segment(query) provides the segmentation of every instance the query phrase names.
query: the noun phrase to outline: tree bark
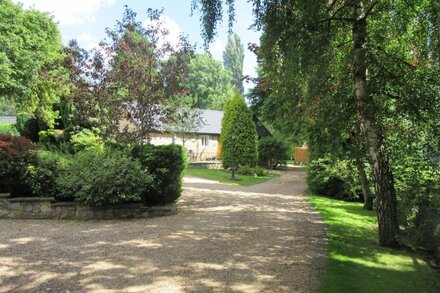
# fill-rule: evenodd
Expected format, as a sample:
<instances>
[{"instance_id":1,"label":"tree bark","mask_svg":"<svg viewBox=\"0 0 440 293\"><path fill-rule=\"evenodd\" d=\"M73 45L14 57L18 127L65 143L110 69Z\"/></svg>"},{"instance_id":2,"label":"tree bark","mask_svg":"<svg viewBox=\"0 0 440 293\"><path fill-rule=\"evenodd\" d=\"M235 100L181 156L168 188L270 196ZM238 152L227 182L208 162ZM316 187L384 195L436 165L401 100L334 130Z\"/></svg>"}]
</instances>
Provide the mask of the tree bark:
<instances>
[{"instance_id":1,"label":"tree bark","mask_svg":"<svg viewBox=\"0 0 440 293\"><path fill-rule=\"evenodd\" d=\"M373 210L373 198L370 193L369 190L369 184L367 176L365 171L365 167L361 159L360 158L356 158L356 165L358 172L362 190L364 202L364 204L363 208L367 210Z\"/></svg>"},{"instance_id":2,"label":"tree bark","mask_svg":"<svg viewBox=\"0 0 440 293\"><path fill-rule=\"evenodd\" d=\"M377 207L377 213L379 236L379 242L381 246L393 247L397 247L399 244L397 239L399 231L397 219L397 204L392 171L390 167L384 137L380 126L377 122L376 113L373 100L368 91L367 76L367 58L366 54L367 36L367 25L365 11L365 5L363 0L359 0L354 3L353 9L354 23L353 21L352 35L354 47L354 71L356 94L360 111L360 117L363 129L366 136L373 169Z\"/></svg>"}]
</instances>

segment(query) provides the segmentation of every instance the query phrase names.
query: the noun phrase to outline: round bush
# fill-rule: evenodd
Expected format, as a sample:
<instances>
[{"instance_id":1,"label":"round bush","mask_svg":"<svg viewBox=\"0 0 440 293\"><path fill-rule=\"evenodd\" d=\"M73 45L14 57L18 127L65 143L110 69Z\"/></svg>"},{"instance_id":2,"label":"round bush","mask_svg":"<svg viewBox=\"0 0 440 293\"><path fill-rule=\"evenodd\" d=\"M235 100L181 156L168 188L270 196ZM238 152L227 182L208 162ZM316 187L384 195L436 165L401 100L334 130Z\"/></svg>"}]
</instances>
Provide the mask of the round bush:
<instances>
[{"instance_id":1,"label":"round bush","mask_svg":"<svg viewBox=\"0 0 440 293\"><path fill-rule=\"evenodd\" d=\"M62 197L73 198L78 201L97 206L105 204L112 204L140 200L140 196L142 191L150 187L153 182L152 176L143 168L139 162L130 157L127 153L113 149L100 149L88 148L74 155L72 160L61 173L57 181Z\"/></svg>"}]
</instances>

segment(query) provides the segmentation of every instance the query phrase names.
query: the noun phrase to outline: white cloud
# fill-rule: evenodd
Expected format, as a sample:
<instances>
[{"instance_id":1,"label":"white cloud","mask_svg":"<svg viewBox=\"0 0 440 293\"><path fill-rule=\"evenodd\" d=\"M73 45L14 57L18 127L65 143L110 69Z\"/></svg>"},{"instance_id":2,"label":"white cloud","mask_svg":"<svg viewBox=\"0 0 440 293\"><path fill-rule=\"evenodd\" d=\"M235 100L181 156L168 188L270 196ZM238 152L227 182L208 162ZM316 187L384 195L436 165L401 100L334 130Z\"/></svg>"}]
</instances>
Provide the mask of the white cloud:
<instances>
[{"instance_id":1,"label":"white cloud","mask_svg":"<svg viewBox=\"0 0 440 293\"><path fill-rule=\"evenodd\" d=\"M213 54L221 52L223 52L225 46L224 46L222 41L218 38L211 44L210 43L209 49Z\"/></svg>"},{"instance_id":2,"label":"white cloud","mask_svg":"<svg viewBox=\"0 0 440 293\"><path fill-rule=\"evenodd\" d=\"M167 42L176 48L178 46L179 42L179 36L181 35L182 31L179 25L171 18L165 15L161 15L160 20L161 26L167 30L168 31L168 35L159 43L159 46L161 46L166 42ZM145 28L152 24L150 20L145 20L143 23Z\"/></svg>"},{"instance_id":3,"label":"white cloud","mask_svg":"<svg viewBox=\"0 0 440 293\"><path fill-rule=\"evenodd\" d=\"M38 10L50 13L54 16L56 21L57 21L62 25L82 24L95 20L95 14L102 6L113 5L115 1L113 0L70 0L66 1L56 0L13 0L18 3L23 3L25 8L29 8L33 7Z\"/></svg>"}]
</instances>

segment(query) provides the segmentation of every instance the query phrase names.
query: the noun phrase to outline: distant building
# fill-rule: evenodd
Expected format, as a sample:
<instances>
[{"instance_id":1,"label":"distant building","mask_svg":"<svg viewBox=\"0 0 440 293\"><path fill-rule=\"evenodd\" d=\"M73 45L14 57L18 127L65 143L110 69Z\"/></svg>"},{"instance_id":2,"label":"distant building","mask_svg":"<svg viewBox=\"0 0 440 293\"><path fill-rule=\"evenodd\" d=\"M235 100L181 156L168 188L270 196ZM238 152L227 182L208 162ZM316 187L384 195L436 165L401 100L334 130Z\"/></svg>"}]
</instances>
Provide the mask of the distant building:
<instances>
[{"instance_id":1,"label":"distant building","mask_svg":"<svg viewBox=\"0 0 440 293\"><path fill-rule=\"evenodd\" d=\"M156 145L176 144L180 145L184 145L187 150L190 160L195 161L218 160L221 156L221 144L220 140L221 130L221 124L224 113L222 111L208 110L200 110L199 117L200 121L200 125L197 129L190 133L185 134L184 143L181 135L174 134L166 131L161 127L156 131L150 133L151 140L151 144ZM269 130L254 116L253 120L256 124L257 128L258 137L272 136Z\"/></svg>"}]
</instances>

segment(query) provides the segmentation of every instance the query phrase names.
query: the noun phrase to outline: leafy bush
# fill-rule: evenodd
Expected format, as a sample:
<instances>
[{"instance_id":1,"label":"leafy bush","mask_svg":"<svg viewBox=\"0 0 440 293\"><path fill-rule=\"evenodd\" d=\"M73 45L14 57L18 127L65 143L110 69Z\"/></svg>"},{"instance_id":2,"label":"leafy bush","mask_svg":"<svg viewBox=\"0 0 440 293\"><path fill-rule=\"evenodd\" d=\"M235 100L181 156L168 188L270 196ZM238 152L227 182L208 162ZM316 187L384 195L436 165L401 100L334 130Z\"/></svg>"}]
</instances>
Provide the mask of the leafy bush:
<instances>
[{"instance_id":1,"label":"leafy bush","mask_svg":"<svg viewBox=\"0 0 440 293\"><path fill-rule=\"evenodd\" d=\"M61 152L53 152L40 150L37 154L37 159L35 163L31 164L27 167L26 181L32 189L32 193L36 196L43 197L59 197L61 192L57 184L57 181L62 170L65 170L70 158L70 155L59 153Z\"/></svg>"},{"instance_id":2,"label":"leafy bush","mask_svg":"<svg viewBox=\"0 0 440 293\"><path fill-rule=\"evenodd\" d=\"M286 165L287 161L289 157L289 148L280 140L274 137L264 137L259 140L258 151L259 149L259 159L260 165L273 169L280 165Z\"/></svg>"},{"instance_id":3,"label":"leafy bush","mask_svg":"<svg viewBox=\"0 0 440 293\"><path fill-rule=\"evenodd\" d=\"M35 148L29 139L19 136L0 134L0 179L3 191L11 192L11 196L32 196L32 192L30 186L26 182L25 178L28 164L34 162L35 158Z\"/></svg>"},{"instance_id":4,"label":"leafy bush","mask_svg":"<svg viewBox=\"0 0 440 293\"><path fill-rule=\"evenodd\" d=\"M16 128L14 124L6 123L0 123L0 134L18 135L19 135L19 133Z\"/></svg>"},{"instance_id":5,"label":"leafy bush","mask_svg":"<svg viewBox=\"0 0 440 293\"><path fill-rule=\"evenodd\" d=\"M440 168L427 163L426 161L418 160L416 154L411 157L401 161L394 169L395 184L398 201L398 209L399 223L404 227L403 240L406 244L417 247L423 247L428 251L437 255L438 260L440 260L440 174Z\"/></svg>"},{"instance_id":6,"label":"leafy bush","mask_svg":"<svg viewBox=\"0 0 440 293\"><path fill-rule=\"evenodd\" d=\"M255 124L252 119L252 112L248 107L243 97L237 94L226 102L224 115L222 121L221 139L222 147L222 151L221 158L223 167L227 169L232 166L249 166L254 167L257 162L257 133Z\"/></svg>"},{"instance_id":7,"label":"leafy bush","mask_svg":"<svg viewBox=\"0 0 440 293\"><path fill-rule=\"evenodd\" d=\"M237 172L238 173L242 175L255 176L260 177L265 176L269 176L268 171L260 167L258 167L240 166Z\"/></svg>"},{"instance_id":8,"label":"leafy bush","mask_svg":"<svg viewBox=\"0 0 440 293\"><path fill-rule=\"evenodd\" d=\"M40 119L34 118L29 115L30 114L24 113L19 113L17 116L17 120L16 127L19 133L23 136L29 139L34 142L38 142L39 140L39 133L48 129L49 129L48 124L43 121Z\"/></svg>"},{"instance_id":9,"label":"leafy bush","mask_svg":"<svg viewBox=\"0 0 440 293\"><path fill-rule=\"evenodd\" d=\"M140 146L135 146L132 151L133 157L140 161L143 167L148 169L148 171L154 176L154 185L150 185L142 191L142 198L145 205L161 205L175 202L181 195L183 173L187 165L187 157L182 147L177 145L161 145L157 146L151 145L144 145Z\"/></svg>"},{"instance_id":10,"label":"leafy bush","mask_svg":"<svg viewBox=\"0 0 440 293\"><path fill-rule=\"evenodd\" d=\"M251 176L249 175L254 175L254 168L247 165L241 165L243 166L239 166L237 173L238 173L242 175L246 175Z\"/></svg>"},{"instance_id":11,"label":"leafy bush","mask_svg":"<svg viewBox=\"0 0 440 293\"><path fill-rule=\"evenodd\" d=\"M78 201L97 206L105 204L112 204L139 200L142 191L151 188L153 178L140 164L126 153L113 149L100 149L88 148L74 155L71 161L61 173L57 180L61 193L61 197L68 198L74 198Z\"/></svg>"},{"instance_id":12,"label":"leafy bush","mask_svg":"<svg viewBox=\"0 0 440 293\"><path fill-rule=\"evenodd\" d=\"M362 199L362 193L356 170L351 166L350 162L342 160L335 162L328 159L318 159L309 163L307 178L308 185L311 191L317 194L351 201Z\"/></svg>"},{"instance_id":13,"label":"leafy bush","mask_svg":"<svg viewBox=\"0 0 440 293\"><path fill-rule=\"evenodd\" d=\"M268 174L270 173L266 170L258 166L254 168L254 172L258 177L262 177L270 175Z\"/></svg>"},{"instance_id":14,"label":"leafy bush","mask_svg":"<svg viewBox=\"0 0 440 293\"><path fill-rule=\"evenodd\" d=\"M81 131L71 136L71 137L70 141L73 147L74 152L78 152L88 148L102 148L104 145L103 140L92 131L88 129L82 129Z\"/></svg>"}]
</instances>

